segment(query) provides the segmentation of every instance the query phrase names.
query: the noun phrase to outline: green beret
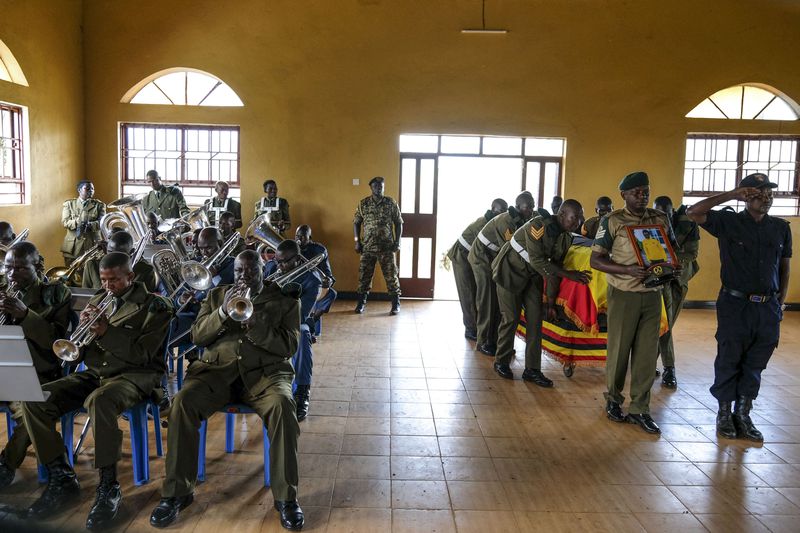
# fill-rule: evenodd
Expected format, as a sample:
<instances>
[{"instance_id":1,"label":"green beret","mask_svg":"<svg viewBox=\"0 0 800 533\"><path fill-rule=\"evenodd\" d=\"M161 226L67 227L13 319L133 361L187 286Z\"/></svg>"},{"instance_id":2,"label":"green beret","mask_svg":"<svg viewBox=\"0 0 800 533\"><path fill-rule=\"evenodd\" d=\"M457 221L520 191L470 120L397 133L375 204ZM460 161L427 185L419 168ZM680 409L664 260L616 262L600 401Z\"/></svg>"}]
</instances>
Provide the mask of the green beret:
<instances>
[{"instance_id":1,"label":"green beret","mask_svg":"<svg viewBox=\"0 0 800 533\"><path fill-rule=\"evenodd\" d=\"M649 178L646 172L638 171L629 174L623 178L619 184L619 191L626 191L637 187L649 185Z\"/></svg>"}]
</instances>

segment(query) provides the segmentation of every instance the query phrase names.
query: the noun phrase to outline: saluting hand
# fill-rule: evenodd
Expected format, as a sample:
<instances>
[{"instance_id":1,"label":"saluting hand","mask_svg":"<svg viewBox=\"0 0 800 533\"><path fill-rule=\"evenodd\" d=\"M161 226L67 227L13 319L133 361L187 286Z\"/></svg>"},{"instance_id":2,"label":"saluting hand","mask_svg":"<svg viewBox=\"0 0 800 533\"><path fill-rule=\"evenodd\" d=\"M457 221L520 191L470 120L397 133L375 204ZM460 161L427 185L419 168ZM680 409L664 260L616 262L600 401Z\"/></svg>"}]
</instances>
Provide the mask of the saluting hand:
<instances>
[{"instance_id":1,"label":"saluting hand","mask_svg":"<svg viewBox=\"0 0 800 533\"><path fill-rule=\"evenodd\" d=\"M758 189L753 187L743 187L732 190L732 192L737 200L744 202L746 202L752 199L762 196L763 193Z\"/></svg>"}]
</instances>

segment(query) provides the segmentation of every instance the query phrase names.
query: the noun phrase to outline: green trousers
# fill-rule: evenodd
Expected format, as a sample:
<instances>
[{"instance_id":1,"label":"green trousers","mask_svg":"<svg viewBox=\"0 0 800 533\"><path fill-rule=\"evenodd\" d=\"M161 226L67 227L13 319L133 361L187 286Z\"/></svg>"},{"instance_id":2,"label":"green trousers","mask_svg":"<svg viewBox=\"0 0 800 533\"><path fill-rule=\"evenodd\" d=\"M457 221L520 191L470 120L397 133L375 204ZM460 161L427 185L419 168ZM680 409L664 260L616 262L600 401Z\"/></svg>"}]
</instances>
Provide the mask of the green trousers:
<instances>
[{"instance_id":1,"label":"green trousers","mask_svg":"<svg viewBox=\"0 0 800 533\"><path fill-rule=\"evenodd\" d=\"M379 263L382 271L389 295L401 295L399 276L395 252L368 252L364 251L361 255L359 267L359 284L357 290L358 294L368 294L372 287L372 282L376 263Z\"/></svg>"},{"instance_id":2,"label":"green trousers","mask_svg":"<svg viewBox=\"0 0 800 533\"><path fill-rule=\"evenodd\" d=\"M650 390L654 381L658 354L658 344L662 297L660 291L637 292L623 291L608 285L608 330L606 370L607 384L606 400L623 404L626 375L630 361L631 375L629 412L633 414L642 414L649 413Z\"/></svg>"},{"instance_id":3,"label":"green trousers","mask_svg":"<svg viewBox=\"0 0 800 533\"><path fill-rule=\"evenodd\" d=\"M1 454L3 459L3 463L14 469L18 469L24 460L27 450L31 443L30 438L24 424L22 417L22 404L19 402L12 402L9 406L14 420L16 424L13 435L9 438L7 443Z\"/></svg>"},{"instance_id":4,"label":"green trousers","mask_svg":"<svg viewBox=\"0 0 800 533\"><path fill-rule=\"evenodd\" d=\"M284 501L297 500L298 470L297 444L300 431L296 416L296 407L292 393L292 373L277 373L268 377L270 383L263 393L255 396L248 393L237 373L235 364L202 372L199 376L189 376L174 399L170 414L164 482L161 490L162 498L185 496L193 492L197 477L199 442L199 429L202 422L229 403L244 403L251 407L266 425L270 442L270 467L271 489L275 500Z\"/></svg>"},{"instance_id":5,"label":"green trousers","mask_svg":"<svg viewBox=\"0 0 800 533\"><path fill-rule=\"evenodd\" d=\"M462 311L463 323L466 330L473 333L477 331L476 318L476 284L471 265L469 264L465 252L451 262L452 267L459 299Z\"/></svg>"},{"instance_id":6,"label":"green trousers","mask_svg":"<svg viewBox=\"0 0 800 533\"><path fill-rule=\"evenodd\" d=\"M160 382L161 374L153 374L152 386L146 394L132 383L121 377L103 380L90 371L74 373L42 386L44 391L51 392L46 402L23 402L22 407L23 421L34 447L40 464L47 464L64 453L63 439L56 429L56 423L62 415L85 406L91 419L95 446L94 467L99 468L113 465L121 459L123 433L118 426L118 418L121 413L148 398L153 390Z\"/></svg>"},{"instance_id":7,"label":"green trousers","mask_svg":"<svg viewBox=\"0 0 800 533\"><path fill-rule=\"evenodd\" d=\"M514 356L514 341L521 310L524 306L526 319L526 335L525 368L541 370L541 329L543 314L542 292L543 288L540 278L539 282L530 281L523 290L510 291L497 284L496 289L500 312L500 323L498 329L498 338L495 362L502 364L510 364Z\"/></svg>"},{"instance_id":8,"label":"green trousers","mask_svg":"<svg viewBox=\"0 0 800 533\"><path fill-rule=\"evenodd\" d=\"M477 345L483 344L491 346L496 346L497 342L499 319L499 312L496 285L492 278L492 273L490 268L474 268L472 269L476 287L476 307Z\"/></svg>"},{"instance_id":9,"label":"green trousers","mask_svg":"<svg viewBox=\"0 0 800 533\"><path fill-rule=\"evenodd\" d=\"M662 290L664 302L667 314L669 329L659 340L659 351L663 366L668 367L675 367L675 358L672 333L674 325L679 315L688 292L688 285L682 285L676 282L671 282L665 286Z\"/></svg>"}]
</instances>

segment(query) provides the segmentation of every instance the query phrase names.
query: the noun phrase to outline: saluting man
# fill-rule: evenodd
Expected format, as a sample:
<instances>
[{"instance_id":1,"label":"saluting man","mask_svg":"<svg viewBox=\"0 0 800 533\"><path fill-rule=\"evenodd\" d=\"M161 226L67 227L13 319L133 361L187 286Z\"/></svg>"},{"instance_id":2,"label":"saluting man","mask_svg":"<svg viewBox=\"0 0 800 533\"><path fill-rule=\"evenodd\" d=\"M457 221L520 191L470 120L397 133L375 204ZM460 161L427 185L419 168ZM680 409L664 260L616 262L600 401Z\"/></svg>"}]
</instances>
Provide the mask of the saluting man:
<instances>
[{"instance_id":1,"label":"saluting man","mask_svg":"<svg viewBox=\"0 0 800 533\"><path fill-rule=\"evenodd\" d=\"M507 212L508 208L507 201L497 197L491 204L491 209L487 210L483 215L467 226L447 253L452 265L457 290L462 311L462 318L465 329L465 338L475 341L477 340L476 309L476 291L475 278L468 260L468 255L473 243L481 229L492 219L497 215Z\"/></svg>"},{"instance_id":2,"label":"saluting man","mask_svg":"<svg viewBox=\"0 0 800 533\"><path fill-rule=\"evenodd\" d=\"M619 189L625 204L623 209L616 210L602 219L594 242L590 261L591 267L607 274L608 290L608 328L606 374L607 380L606 415L611 421L637 424L647 433L658 434L661 430L650 415L650 390L655 378L658 355L658 344L662 303L660 287L648 288L643 283L649 272L637 262L637 251L627 232L627 226L661 225L674 247L674 239L669 221L664 213L648 208L650 191L648 174L638 171L627 175L620 182ZM630 402L628 416L623 415L621 407L627 371L631 366Z\"/></svg>"},{"instance_id":3,"label":"saluting man","mask_svg":"<svg viewBox=\"0 0 800 533\"><path fill-rule=\"evenodd\" d=\"M790 262L792 254L792 234L787 221L768 215L773 199L773 189L779 187L763 173L755 173L744 178L737 189L702 200L687 210L687 215L719 241L722 286L716 304L718 325L716 335L718 346L714 367L716 376L709 392L718 400L717 433L724 438L742 438L758 442L763 441L763 435L755 426L750 416L753 402L758 395L762 373L778 343L789 284ZM744 201L746 206L742 212L710 209L730 200ZM730 403L735 401L733 414Z\"/></svg>"},{"instance_id":4,"label":"saluting man","mask_svg":"<svg viewBox=\"0 0 800 533\"><path fill-rule=\"evenodd\" d=\"M89 181L85 180L78 183L78 198L65 201L62 210L62 224L67 230L61 250L66 265L69 266L75 258L94 246L101 238L99 222L106 210L106 204L93 198L94 192L94 185Z\"/></svg>"},{"instance_id":5,"label":"saluting man","mask_svg":"<svg viewBox=\"0 0 800 533\"><path fill-rule=\"evenodd\" d=\"M142 200L142 206L146 214L155 213L160 219L177 218L183 217L189 213L189 209L180 190L175 186L166 186L162 184L160 176L156 170L147 171L146 180L151 185L152 189Z\"/></svg>"},{"instance_id":6,"label":"saluting man","mask_svg":"<svg viewBox=\"0 0 800 533\"><path fill-rule=\"evenodd\" d=\"M526 331L525 369L521 378L546 388L552 387L554 383L541 372L541 327L544 308L553 319L561 278L567 278L586 285L591 279L590 272L563 270L563 262L572 242L572 232L577 231L583 216L582 205L575 200L569 199L562 203L556 216L537 216L519 228L508 242L504 244L492 264L493 278L497 285L497 293L501 316L498 332L498 343L494 366L495 371L503 378L510 379L514 377L510 365L514 357L513 345L521 310L525 309ZM547 283L546 303L542 303L545 279Z\"/></svg>"}]
</instances>

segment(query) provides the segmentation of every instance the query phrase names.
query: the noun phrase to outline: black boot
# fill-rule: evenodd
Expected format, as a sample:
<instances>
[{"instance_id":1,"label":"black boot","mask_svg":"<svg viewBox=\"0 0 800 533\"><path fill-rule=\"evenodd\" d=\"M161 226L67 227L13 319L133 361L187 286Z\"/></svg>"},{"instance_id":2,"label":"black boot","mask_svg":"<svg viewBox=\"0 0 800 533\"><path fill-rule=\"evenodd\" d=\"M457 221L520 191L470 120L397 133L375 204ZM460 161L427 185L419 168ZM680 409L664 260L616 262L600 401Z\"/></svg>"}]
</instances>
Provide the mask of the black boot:
<instances>
[{"instance_id":1,"label":"black boot","mask_svg":"<svg viewBox=\"0 0 800 533\"><path fill-rule=\"evenodd\" d=\"M522 379L526 381L532 382L541 387L545 388L549 388L553 387L553 382L548 378L538 369L532 369L526 368L522 375Z\"/></svg>"},{"instance_id":2,"label":"black boot","mask_svg":"<svg viewBox=\"0 0 800 533\"><path fill-rule=\"evenodd\" d=\"M52 461L46 465L49 476L47 485L41 496L28 508L27 513L28 518L39 519L45 519L55 516L69 507L69 504L80 499L80 486L75 473L64 455Z\"/></svg>"},{"instance_id":3,"label":"black boot","mask_svg":"<svg viewBox=\"0 0 800 533\"><path fill-rule=\"evenodd\" d=\"M97 495L94 503L90 510L85 527L90 530L102 528L109 525L115 518L119 509L122 496L119 483L116 477L116 464L106 467L102 467L99 472L100 481L96 491Z\"/></svg>"},{"instance_id":4,"label":"black boot","mask_svg":"<svg viewBox=\"0 0 800 533\"><path fill-rule=\"evenodd\" d=\"M368 295L369 294L365 293L364 294L360 294L356 306L354 310L356 314L361 314L365 311L364 310L367 300Z\"/></svg>"},{"instance_id":5,"label":"black boot","mask_svg":"<svg viewBox=\"0 0 800 533\"><path fill-rule=\"evenodd\" d=\"M275 501L274 503L275 509L279 512L281 525L286 529L295 531L302 529L304 522L304 514L297 501Z\"/></svg>"},{"instance_id":6,"label":"black boot","mask_svg":"<svg viewBox=\"0 0 800 533\"><path fill-rule=\"evenodd\" d=\"M728 439L733 439L737 438L737 433L731 411L731 403L727 402L719 401L719 408L716 419L716 428L718 436Z\"/></svg>"},{"instance_id":7,"label":"black boot","mask_svg":"<svg viewBox=\"0 0 800 533\"><path fill-rule=\"evenodd\" d=\"M294 397L296 404L296 413L298 422L304 420L308 414L310 399L310 385L298 385Z\"/></svg>"},{"instance_id":8,"label":"black boot","mask_svg":"<svg viewBox=\"0 0 800 533\"><path fill-rule=\"evenodd\" d=\"M162 528L169 526L178 518L179 512L189 506L193 501L193 494L191 493L185 496L166 498L162 498L156 508L151 512L150 523L153 527Z\"/></svg>"},{"instance_id":9,"label":"black boot","mask_svg":"<svg viewBox=\"0 0 800 533\"><path fill-rule=\"evenodd\" d=\"M755 426L750 417L750 412L752 408L752 403L753 399L748 397L740 396L736 402L733 415L733 421L739 436L752 441L759 442L763 442L763 435Z\"/></svg>"},{"instance_id":10,"label":"black boot","mask_svg":"<svg viewBox=\"0 0 800 533\"><path fill-rule=\"evenodd\" d=\"M398 294L394 294L392 295L391 296L391 306L390 315L396 315L399 313L400 309L400 298Z\"/></svg>"},{"instance_id":11,"label":"black boot","mask_svg":"<svg viewBox=\"0 0 800 533\"><path fill-rule=\"evenodd\" d=\"M668 388L673 389L677 388L677 381L676 377L675 368L671 366L665 366L663 371L662 378L662 386Z\"/></svg>"},{"instance_id":12,"label":"black boot","mask_svg":"<svg viewBox=\"0 0 800 533\"><path fill-rule=\"evenodd\" d=\"M3 452L0 456L0 490L8 486L13 482L15 475L15 469L8 465L5 461L5 455Z\"/></svg>"}]
</instances>

